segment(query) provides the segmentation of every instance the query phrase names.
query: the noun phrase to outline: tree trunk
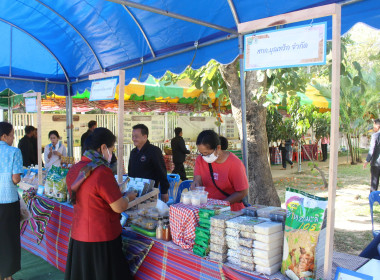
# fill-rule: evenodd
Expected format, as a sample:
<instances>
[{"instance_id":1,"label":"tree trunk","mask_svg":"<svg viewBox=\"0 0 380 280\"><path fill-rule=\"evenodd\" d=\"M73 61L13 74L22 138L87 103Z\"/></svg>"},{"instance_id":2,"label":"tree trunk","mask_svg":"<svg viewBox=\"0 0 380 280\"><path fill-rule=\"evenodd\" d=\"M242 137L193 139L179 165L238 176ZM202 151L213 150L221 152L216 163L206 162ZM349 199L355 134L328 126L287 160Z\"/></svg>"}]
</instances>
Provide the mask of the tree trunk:
<instances>
[{"instance_id":1,"label":"tree trunk","mask_svg":"<svg viewBox=\"0 0 380 280\"><path fill-rule=\"evenodd\" d=\"M355 164L354 158L354 154L352 142L351 136L348 132L346 135L347 137L347 141L349 148L349 150L351 158L351 163L352 165Z\"/></svg>"},{"instance_id":2,"label":"tree trunk","mask_svg":"<svg viewBox=\"0 0 380 280\"><path fill-rule=\"evenodd\" d=\"M252 204L259 204L275 206L280 206L281 202L274 186L270 167L267 156L269 152L267 135L266 130L266 109L262 104L264 100L253 100L254 90L263 85L257 82L256 72L247 72L245 81L246 85L246 106L248 152L248 179L250 188L249 191L249 202ZM240 81L237 69L238 62L237 58L234 62L228 65L220 65L220 70L228 89L232 108L232 112L239 130L240 137L242 140L242 119L241 104Z\"/></svg>"}]
</instances>

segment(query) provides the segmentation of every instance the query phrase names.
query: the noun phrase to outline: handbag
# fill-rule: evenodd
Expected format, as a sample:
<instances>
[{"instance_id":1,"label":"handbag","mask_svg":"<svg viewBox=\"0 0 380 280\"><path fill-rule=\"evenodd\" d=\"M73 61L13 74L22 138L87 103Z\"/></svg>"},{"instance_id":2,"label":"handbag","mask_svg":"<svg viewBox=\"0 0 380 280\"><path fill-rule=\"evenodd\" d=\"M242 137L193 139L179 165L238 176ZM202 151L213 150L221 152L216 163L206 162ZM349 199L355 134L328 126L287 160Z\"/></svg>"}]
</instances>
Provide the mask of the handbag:
<instances>
[{"instance_id":1,"label":"handbag","mask_svg":"<svg viewBox=\"0 0 380 280\"><path fill-rule=\"evenodd\" d=\"M228 197L232 194L229 194L218 187L215 181L212 167L211 163L208 163L210 173L211 177L212 180L214 185L221 193L227 197ZM242 200L241 202L243 203L245 207L247 207L251 205L248 202L247 196L245 196Z\"/></svg>"}]
</instances>

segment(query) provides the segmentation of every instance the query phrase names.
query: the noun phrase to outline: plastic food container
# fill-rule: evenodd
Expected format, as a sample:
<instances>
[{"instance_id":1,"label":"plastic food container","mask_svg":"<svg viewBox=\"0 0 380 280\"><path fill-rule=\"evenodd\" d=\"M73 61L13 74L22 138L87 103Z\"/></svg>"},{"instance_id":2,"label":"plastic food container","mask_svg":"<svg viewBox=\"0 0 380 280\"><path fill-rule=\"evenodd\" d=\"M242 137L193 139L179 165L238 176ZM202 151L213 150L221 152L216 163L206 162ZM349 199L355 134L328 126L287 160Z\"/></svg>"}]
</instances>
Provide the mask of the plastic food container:
<instances>
[{"instance_id":1,"label":"plastic food container","mask_svg":"<svg viewBox=\"0 0 380 280\"><path fill-rule=\"evenodd\" d=\"M192 204L192 194L189 192L184 192L186 193L182 193L181 197L181 201L183 204L190 205Z\"/></svg>"},{"instance_id":2,"label":"plastic food container","mask_svg":"<svg viewBox=\"0 0 380 280\"><path fill-rule=\"evenodd\" d=\"M195 191L198 192L204 192L205 191L205 187L203 186L197 186L199 187L195 187Z\"/></svg>"},{"instance_id":3,"label":"plastic food container","mask_svg":"<svg viewBox=\"0 0 380 280\"><path fill-rule=\"evenodd\" d=\"M203 204L207 203L208 196L208 192L204 191L202 192L201 192L200 196L201 204Z\"/></svg>"},{"instance_id":4,"label":"plastic food container","mask_svg":"<svg viewBox=\"0 0 380 280\"><path fill-rule=\"evenodd\" d=\"M200 195L195 193L196 194L192 194L191 199L191 204L194 206L200 206L201 204L201 197Z\"/></svg>"}]
</instances>

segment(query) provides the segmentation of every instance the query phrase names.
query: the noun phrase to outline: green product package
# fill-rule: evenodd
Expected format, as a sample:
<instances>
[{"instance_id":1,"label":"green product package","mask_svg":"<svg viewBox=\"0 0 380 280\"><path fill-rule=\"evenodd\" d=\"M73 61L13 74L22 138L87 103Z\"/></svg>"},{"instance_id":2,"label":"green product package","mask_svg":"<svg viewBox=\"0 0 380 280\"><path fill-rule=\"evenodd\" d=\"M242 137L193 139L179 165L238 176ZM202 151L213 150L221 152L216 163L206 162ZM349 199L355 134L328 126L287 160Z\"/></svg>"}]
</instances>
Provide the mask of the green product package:
<instances>
[{"instance_id":1,"label":"green product package","mask_svg":"<svg viewBox=\"0 0 380 280\"><path fill-rule=\"evenodd\" d=\"M193 248L193 252L194 254L202 257L207 256L209 252L209 248L207 247L203 247L199 245L195 244Z\"/></svg>"},{"instance_id":2,"label":"green product package","mask_svg":"<svg viewBox=\"0 0 380 280\"><path fill-rule=\"evenodd\" d=\"M210 239L210 231L211 230L200 227L196 227L195 233L198 238L199 235L199 237L207 239Z\"/></svg>"},{"instance_id":3,"label":"green product package","mask_svg":"<svg viewBox=\"0 0 380 280\"><path fill-rule=\"evenodd\" d=\"M210 229L211 225L211 221L208 219L200 218L199 223L200 227L207 228L205 229Z\"/></svg>"},{"instance_id":4,"label":"green product package","mask_svg":"<svg viewBox=\"0 0 380 280\"><path fill-rule=\"evenodd\" d=\"M209 219L213 216L215 216L215 210L208 209L202 208L200 209L199 210L199 217L205 219Z\"/></svg>"},{"instance_id":5,"label":"green product package","mask_svg":"<svg viewBox=\"0 0 380 280\"><path fill-rule=\"evenodd\" d=\"M322 198L297 190L291 188L287 188L285 202L287 213L285 224L285 228L283 252L283 258L281 272L291 279L314 279L316 270L316 247L323 222L327 203L327 198Z\"/></svg>"},{"instance_id":6,"label":"green product package","mask_svg":"<svg viewBox=\"0 0 380 280\"><path fill-rule=\"evenodd\" d=\"M195 240L195 244L199 245L205 248L208 248L209 246L209 244L210 238L204 238L197 236L196 236Z\"/></svg>"}]
</instances>

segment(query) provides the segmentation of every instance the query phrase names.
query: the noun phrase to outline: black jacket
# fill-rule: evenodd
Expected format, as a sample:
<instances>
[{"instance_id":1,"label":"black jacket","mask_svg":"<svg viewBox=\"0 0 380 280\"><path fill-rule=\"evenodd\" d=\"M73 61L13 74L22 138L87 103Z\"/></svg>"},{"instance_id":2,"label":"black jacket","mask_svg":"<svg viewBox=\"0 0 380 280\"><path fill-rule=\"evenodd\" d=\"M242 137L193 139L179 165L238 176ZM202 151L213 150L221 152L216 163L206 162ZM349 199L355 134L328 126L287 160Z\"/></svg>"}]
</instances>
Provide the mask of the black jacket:
<instances>
[{"instance_id":1,"label":"black jacket","mask_svg":"<svg viewBox=\"0 0 380 280\"><path fill-rule=\"evenodd\" d=\"M92 132L93 131L87 130L81 137L81 150L82 156L85 150L85 147L84 146L85 142L88 137Z\"/></svg>"},{"instance_id":2,"label":"black jacket","mask_svg":"<svg viewBox=\"0 0 380 280\"><path fill-rule=\"evenodd\" d=\"M32 139L25 135L23 138L21 138L18 144L18 147L21 151L23 159L23 166L27 167L33 164L37 164L37 160L36 157L37 153L34 148L33 145Z\"/></svg>"},{"instance_id":3,"label":"black jacket","mask_svg":"<svg viewBox=\"0 0 380 280\"><path fill-rule=\"evenodd\" d=\"M190 151L186 149L185 143L183 137L179 136L175 136L171 141L171 145L173 157L173 162L176 163L182 163L184 162L186 158L186 154L190 154Z\"/></svg>"},{"instance_id":4,"label":"black jacket","mask_svg":"<svg viewBox=\"0 0 380 280\"><path fill-rule=\"evenodd\" d=\"M139 151L136 147L131 151L128 168L128 176L135 178L143 178L155 180L155 188L160 184L161 194L167 194L169 187L169 183L167 177L167 172L164 160L161 149L151 144L148 140L147 143Z\"/></svg>"}]
</instances>

